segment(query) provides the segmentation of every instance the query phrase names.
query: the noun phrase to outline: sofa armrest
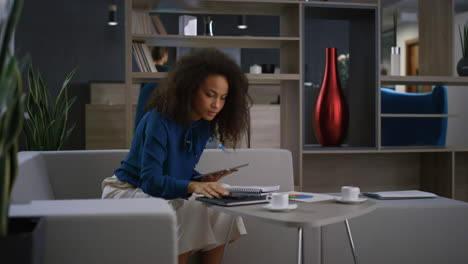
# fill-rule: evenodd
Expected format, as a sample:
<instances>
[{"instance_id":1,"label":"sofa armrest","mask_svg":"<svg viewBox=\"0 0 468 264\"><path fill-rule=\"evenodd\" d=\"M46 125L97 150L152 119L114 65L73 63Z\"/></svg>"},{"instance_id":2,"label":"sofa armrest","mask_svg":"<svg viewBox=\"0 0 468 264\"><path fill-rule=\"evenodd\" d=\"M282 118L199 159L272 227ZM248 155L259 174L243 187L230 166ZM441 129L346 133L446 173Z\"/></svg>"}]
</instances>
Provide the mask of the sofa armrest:
<instances>
[{"instance_id":1,"label":"sofa armrest","mask_svg":"<svg viewBox=\"0 0 468 264\"><path fill-rule=\"evenodd\" d=\"M12 205L10 209L10 217L25 217L40 216L45 218L45 242L44 263L67 263L71 264L78 263L147 263L155 261L161 263L176 263L177 251L176 228L176 216L171 206L164 199L123 199L93 200L64 200L34 201L29 204L19 205Z\"/></svg>"}]
</instances>

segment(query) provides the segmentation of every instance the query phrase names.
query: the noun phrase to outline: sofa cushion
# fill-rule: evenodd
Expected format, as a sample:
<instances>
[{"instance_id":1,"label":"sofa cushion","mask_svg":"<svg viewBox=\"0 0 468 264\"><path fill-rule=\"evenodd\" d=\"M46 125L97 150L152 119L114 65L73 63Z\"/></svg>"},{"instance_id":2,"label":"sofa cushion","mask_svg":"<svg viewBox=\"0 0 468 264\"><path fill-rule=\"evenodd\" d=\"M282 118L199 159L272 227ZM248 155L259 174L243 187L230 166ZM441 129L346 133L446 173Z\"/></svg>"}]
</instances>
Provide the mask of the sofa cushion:
<instances>
[{"instance_id":1,"label":"sofa cushion","mask_svg":"<svg viewBox=\"0 0 468 264\"><path fill-rule=\"evenodd\" d=\"M54 200L54 193L49 180L46 166L42 155L38 152L18 152L18 159L19 167L18 176L15 182L14 187L12 192L11 203L14 204L28 203L33 200Z\"/></svg>"},{"instance_id":2,"label":"sofa cushion","mask_svg":"<svg viewBox=\"0 0 468 264\"><path fill-rule=\"evenodd\" d=\"M46 165L51 185L56 199L97 199L101 198L101 183L107 177L113 176L114 170L118 168L121 162L127 154L129 150L85 150L81 151L54 151L42 152Z\"/></svg>"}]
</instances>

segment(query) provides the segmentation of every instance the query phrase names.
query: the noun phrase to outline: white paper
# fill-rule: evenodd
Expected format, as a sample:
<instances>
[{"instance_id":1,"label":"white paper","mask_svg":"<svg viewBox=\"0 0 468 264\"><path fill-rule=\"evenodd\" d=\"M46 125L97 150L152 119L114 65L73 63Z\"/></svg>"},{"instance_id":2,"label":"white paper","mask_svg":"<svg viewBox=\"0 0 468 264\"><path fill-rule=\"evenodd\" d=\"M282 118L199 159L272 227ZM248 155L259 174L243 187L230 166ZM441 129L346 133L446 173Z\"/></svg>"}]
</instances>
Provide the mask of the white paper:
<instances>
[{"instance_id":1,"label":"white paper","mask_svg":"<svg viewBox=\"0 0 468 264\"><path fill-rule=\"evenodd\" d=\"M258 193L271 192L278 191L280 187L279 185L269 186L230 186L226 184L223 187L227 190L231 191L246 192L260 192Z\"/></svg>"}]
</instances>

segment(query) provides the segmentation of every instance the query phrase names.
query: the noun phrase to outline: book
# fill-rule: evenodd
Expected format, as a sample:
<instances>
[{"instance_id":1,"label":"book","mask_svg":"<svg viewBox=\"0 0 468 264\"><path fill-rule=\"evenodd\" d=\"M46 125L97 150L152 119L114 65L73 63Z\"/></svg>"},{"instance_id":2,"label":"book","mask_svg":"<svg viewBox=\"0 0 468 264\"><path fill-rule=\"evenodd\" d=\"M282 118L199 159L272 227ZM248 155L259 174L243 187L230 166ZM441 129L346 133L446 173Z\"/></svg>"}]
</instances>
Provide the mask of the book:
<instances>
[{"instance_id":1,"label":"book","mask_svg":"<svg viewBox=\"0 0 468 264\"><path fill-rule=\"evenodd\" d=\"M137 43L132 43L132 50L133 56L137 65L138 69L143 72L145 72L144 64L138 48Z\"/></svg>"},{"instance_id":2,"label":"book","mask_svg":"<svg viewBox=\"0 0 468 264\"><path fill-rule=\"evenodd\" d=\"M139 45L141 46L143 53L144 58L146 62L149 72L157 72L157 70L155 66L155 63L152 57L151 53L147 44L145 43L140 43Z\"/></svg>"},{"instance_id":3,"label":"book","mask_svg":"<svg viewBox=\"0 0 468 264\"><path fill-rule=\"evenodd\" d=\"M369 197L376 199L385 200L409 199L433 198L438 196L437 195L429 192L427 192L416 190L407 190L405 191L395 191L373 192L363 192L362 194Z\"/></svg>"},{"instance_id":4,"label":"book","mask_svg":"<svg viewBox=\"0 0 468 264\"><path fill-rule=\"evenodd\" d=\"M135 61L140 71L145 72L157 72L154 61L152 57L148 47L146 43L139 43L136 42L132 43L132 50Z\"/></svg>"},{"instance_id":5,"label":"book","mask_svg":"<svg viewBox=\"0 0 468 264\"><path fill-rule=\"evenodd\" d=\"M167 32L159 16L160 15L155 15L151 16L153 23L155 29L157 34L166 35L167 35Z\"/></svg>"},{"instance_id":6,"label":"book","mask_svg":"<svg viewBox=\"0 0 468 264\"><path fill-rule=\"evenodd\" d=\"M224 184L223 187L227 190L234 193L265 193L278 191L280 187L279 185L269 186L232 186Z\"/></svg>"},{"instance_id":7,"label":"book","mask_svg":"<svg viewBox=\"0 0 468 264\"><path fill-rule=\"evenodd\" d=\"M147 12L132 11L132 28L131 30L132 34L142 34L146 35L157 34L158 32L155 26Z\"/></svg>"}]
</instances>

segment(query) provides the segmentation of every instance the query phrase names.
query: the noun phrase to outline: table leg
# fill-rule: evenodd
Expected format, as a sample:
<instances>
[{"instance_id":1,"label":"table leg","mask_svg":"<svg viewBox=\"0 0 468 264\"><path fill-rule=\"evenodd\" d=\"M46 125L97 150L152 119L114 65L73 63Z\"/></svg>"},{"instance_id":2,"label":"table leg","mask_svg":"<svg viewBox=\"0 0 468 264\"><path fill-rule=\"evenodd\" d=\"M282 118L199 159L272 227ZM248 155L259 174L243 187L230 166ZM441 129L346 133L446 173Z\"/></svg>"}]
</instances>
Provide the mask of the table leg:
<instances>
[{"instance_id":1,"label":"table leg","mask_svg":"<svg viewBox=\"0 0 468 264\"><path fill-rule=\"evenodd\" d=\"M298 247L297 258L297 262L298 264L302 264L303 262L303 231L302 227L299 227L298 230Z\"/></svg>"},{"instance_id":2,"label":"table leg","mask_svg":"<svg viewBox=\"0 0 468 264\"><path fill-rule=\"evenodd\" d=\"M237 217L233 216L232 217L228 233L226 239L224 247L223 255L221 260L221 264L225 263L224 262L224 261L228 247L232 231L235 220L235 218Z\"/></svg>"},{"instance_id":3,"label":"table leg","mask_svg":"<svg viewBox=\"0 0 468 264\"><path fill-rule=\"evenodd\" d=\"M358 257L356 252L355 247L352 236L351 231L349 225L348 219L346 219L345 222L345 224L351 248L354 261L355 264L358 264Z\"/></svg>"}]
</instances>

